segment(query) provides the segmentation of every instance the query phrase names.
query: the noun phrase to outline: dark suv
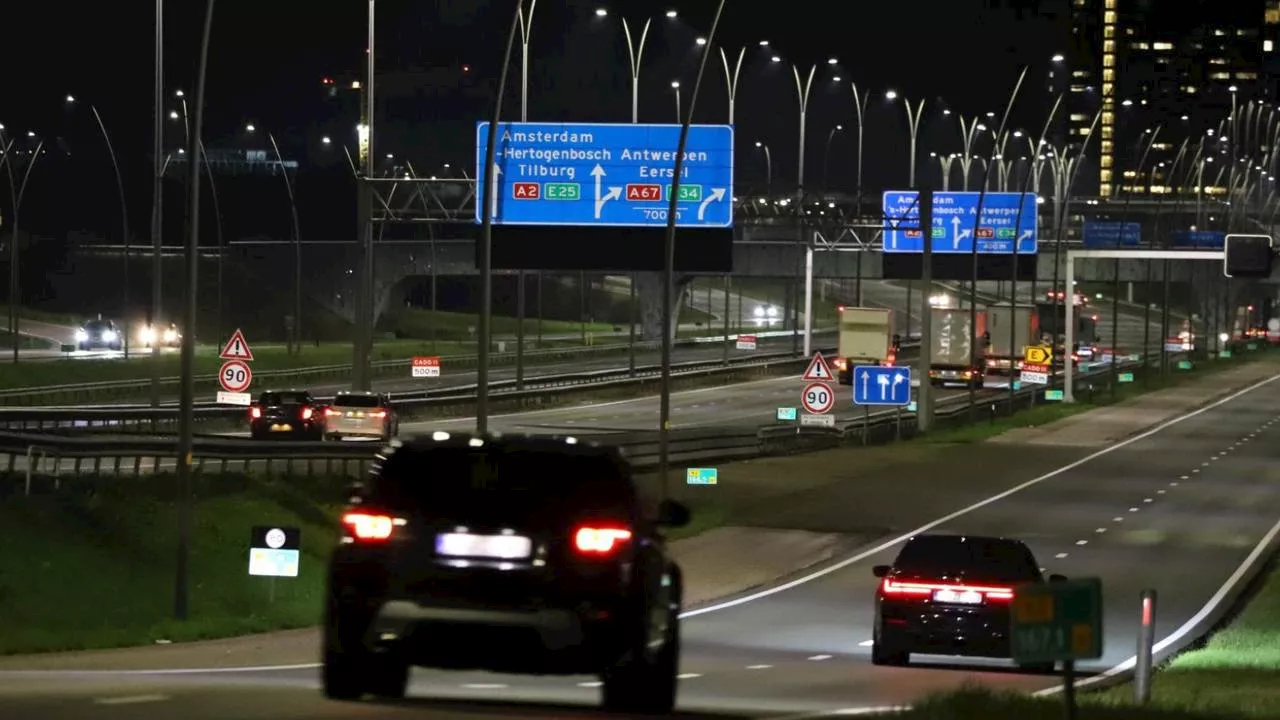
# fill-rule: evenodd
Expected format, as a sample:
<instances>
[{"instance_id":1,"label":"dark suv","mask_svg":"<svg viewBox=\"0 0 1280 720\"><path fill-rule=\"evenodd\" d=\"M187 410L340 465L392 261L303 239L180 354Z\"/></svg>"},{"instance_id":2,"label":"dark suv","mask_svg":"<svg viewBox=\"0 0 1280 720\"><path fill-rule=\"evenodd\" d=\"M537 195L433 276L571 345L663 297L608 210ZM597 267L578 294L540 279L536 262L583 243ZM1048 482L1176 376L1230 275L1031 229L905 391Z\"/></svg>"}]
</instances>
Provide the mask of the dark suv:
<instances>
[{"instance_id":1,"label":"dark suv","mask_svg":"<svg viewBox=\"0 0 1280 720\"><path fill-rule=\"evenodd\" d=\"M251 437L256 440L272 437L309 440L322 440L325 426L325 409L308 390L270 390L261 393L248 410Z\"/></svg>"},{"instance_id":2,"label":"dark suv","mask_svg":"<svg viewBox=\"0 0 1280 720\"><path fill-rule=\"evenodd\" d=\"M1029 548L1019 540L1003 538L937 534L925 534L909 539L891 566L875 566L874 574L883 580L877 588L871 662L880 665L907 665L912 653L1010 658L1011 654L1010 635L1011 623L1010 610L1016 585L1044 582L1038 563ZM1027 670L1052 671L1053 664L1028 666ZM1049 580L1066 579L1054 574Z\"/></svg>"},{"instance_id":3,"label":"dark suv","mask_svg":"<svg viewBox=\"0 0 1280 720\"><path fill-rule=\"evenodd\" d=\"M594 675L601 677L605 707L628 712L669 712L675 705L683 576L667 550L660 528L686 525L690 512L671 500L660 504L657 518L648 517L633 482L630 467L617 449L546 436L476 436L441 433L395 442L376 462L367 481L356 489L342 518L344 534L331 559L323 631L323 688L327 697L354 700L366 694L393 698L405 695L410 666L525 674Z\"/></svg>"}]
</instances>

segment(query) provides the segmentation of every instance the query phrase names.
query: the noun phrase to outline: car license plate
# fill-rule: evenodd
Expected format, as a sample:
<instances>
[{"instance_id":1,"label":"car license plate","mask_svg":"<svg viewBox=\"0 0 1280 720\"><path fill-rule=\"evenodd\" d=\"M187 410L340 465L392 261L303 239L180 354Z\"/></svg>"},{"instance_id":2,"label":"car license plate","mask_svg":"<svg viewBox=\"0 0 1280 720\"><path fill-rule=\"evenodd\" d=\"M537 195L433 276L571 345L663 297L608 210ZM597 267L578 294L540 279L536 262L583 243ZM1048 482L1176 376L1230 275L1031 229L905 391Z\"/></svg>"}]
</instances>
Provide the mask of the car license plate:
<instances>
[{"instance_id":1,"label":"car license plate","mask_svg":"<svg viewBox=\"0 0 1280 720\"><path fill-rule=\"evenodd\" d=\"M933 595L934 602L953 604L981 604L983 599L981 593L973 591L960 591L945 589L935 591Z\"/></svg>"},{"instance_id":2,"label":"car license plate","mask_svg":"<svg viewBox=\"0 0 1280 720\"><path fill-rule=\"evenodd\" d=\"M942 371L940 375L944 378L956 378L958 374L954 371L947 370L949 371Z\"/></svg>"},{"instance_id":3,"label":"car license plate","mask_svg":"<svg viewBox=\"0 0 1280 720\"><path fill-rule=\"evenodd\" d=\"M464 533L443 533L437 535L436 550L439 555L453 557L486 558L509 560L528 558L532 553L532 541L527 537L512 535L480 535Z\"/></svg>"},{"instance_id":4,"label":"car license plate","mask_svg":"<svg viewBox=\"0 0 1280 720\"><path fill-rule=\"evenodd\" d=\"M292 425L288 424L274 424L270 427L272 431L283 431L287 432L293 430Z\"/></svg>"}]
</instances>

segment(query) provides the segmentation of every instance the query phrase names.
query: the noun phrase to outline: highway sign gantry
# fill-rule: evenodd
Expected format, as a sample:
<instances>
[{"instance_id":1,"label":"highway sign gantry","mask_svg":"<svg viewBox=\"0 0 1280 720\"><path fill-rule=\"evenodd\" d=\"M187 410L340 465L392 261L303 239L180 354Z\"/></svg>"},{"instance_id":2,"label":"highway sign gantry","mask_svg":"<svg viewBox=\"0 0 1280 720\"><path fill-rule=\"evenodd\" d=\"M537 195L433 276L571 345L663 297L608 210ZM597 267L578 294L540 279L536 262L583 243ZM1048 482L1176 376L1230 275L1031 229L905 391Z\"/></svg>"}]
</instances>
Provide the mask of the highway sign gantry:
<instances>
[{"instance_id":1,"label":"highway sign gantry","mask_svg":"<svg viewBox=\"0 0 1280 720\"><path fill-rule=\"evenodd\" d=\"M249 365L242 360L234 359L225 362L221 367L219 373L219 382L222 389L228 393L243 393L248 389L252 382L253 375Z\"/></svg>"},{"instance_id":2,"label":"highway sign gantry","mask_svg":"<svg viewBox=\"0 0 1280 720\"><path fill-rule=\"evenodd\" d=\"M832 382L835 378L829 365L826 361L823 355L816 351L805 372L802 376L802 380L814 382Z\"/></svg>"},{"instance_id":3,"label":"highway sign gantry","mask_svg":"<svg viewBox=\"0 0 1280 720\"><path fill-rule=\"evenodd\" d=\"M231 337L224 346L219 355L219 359L230 360L236 360L253 361L254 357L249 345L244 335L240 329L236 329Z\"/></svg>"},{"instance_id":4,"label":"highway sign gantry","mask_svg":"<svg viewBox=\"0 0 1280 720\"><path fill-rule=\"evenodd\" d=\"M911 401L911 368L902 366L859 365L852 368L853 399L854 405L900 406L907 406Z\"/></svg>"},{"instance_id":5,"label":"highway sign gantry","mask_svg":"<svg viewBox=\"0 0 1280 720\"><path fill-rule=\"evenodd\" d=\"M1018 254L1033 255L1038 252L1037 220L1038 200L1035 193L986 193L982 200L982 217L976 229L977 252L981 254L1010 254L1016 245ZM932 252L943 254L973 253L976 221L980 192L935 192L933 201ZM923 251L923 235L918 226L920 220L917 191L887 191L883 194L884 234L883 251L887 253L919 253Z\"/></svg>"},{"instance_id":6,"label":"highway sign gantry","mask_svg":"<svg viewBox=\"0 0 1280 720\"><path fill-rule=\"evenodd\" d=\"M481 222L483 202L490 202L493 221L496 225L666 226L681 125L580 123L500 123L495 158L496 174L484 167L488 144L489 122L478 122L476 132L477 223ZM692 125L689 131L677 195L677 224L681 226L729 228L733 225L734 130L729 125Z\"/></svg>"},{"instance_id":7,"label":"highway sign gantry","mask_svg":"<svg viewBox=\"0 0 1280 720\"><path fill-rule=\"evenodd\" d=\"M1082 243L1085 248L1098 248L1124 246L1129 247L1138 247L1141 243L1141 224L1134 222L1104 221L1088 221L1083 223L1082 234Z\"/></svg>"},{"instance_id":8,"label":"highway sign gantry","mask_svg":"<svg viewBox=\"0 0 1280 720\"><path fill-rule=\"evenodd\" d=\"M803 408L808 413L816 415L826 415L834 406L835 396L829 384L819 382L809 383L804 389L801 398Z\"/></svg>"}]
</instances>

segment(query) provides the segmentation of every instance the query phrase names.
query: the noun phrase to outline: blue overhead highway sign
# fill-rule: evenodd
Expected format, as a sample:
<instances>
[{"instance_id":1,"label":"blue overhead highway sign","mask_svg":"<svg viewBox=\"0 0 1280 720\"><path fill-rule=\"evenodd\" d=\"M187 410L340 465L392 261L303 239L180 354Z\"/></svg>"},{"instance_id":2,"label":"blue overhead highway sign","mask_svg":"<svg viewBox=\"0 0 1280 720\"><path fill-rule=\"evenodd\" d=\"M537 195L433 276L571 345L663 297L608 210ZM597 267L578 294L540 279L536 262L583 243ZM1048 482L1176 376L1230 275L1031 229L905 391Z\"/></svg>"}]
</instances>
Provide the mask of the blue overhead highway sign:
<instances>
[{"instance_id":1,"label":"blue overhead highway sign","mask_svg":"<svg viewBox=\"0 0 1280 720\"><path fill-rule=\"evenodd\" d=\"M493 222L498 225L666 226L680 132L680 125L572 123L500 123L495 161L498 173L492 182L484 165L487 152L489 123L477 123L476 159L477 199L475 221L481 222L482 202L492 202ZM677 222L679 226L729 228L732 224L734 128L727 125L691 125L678 189Z\"/></svg>"},{"instance_id":2,"label":"blue overhead highway sign","mask_svg":"<svg viewBox=\"0 0 1280 720\"><path fill-rule=\"evenodd\" d=\"M853 403L858 405L908 406L911 401L911 367L867 365L853 366L852 384L853 388Z\"/></svg>"},{"instance_id":3,"label":"blue overhead highway sign","mask_svg":"<svg viewBox=\"0 0 1280 720\"><path fill-rule=\"evenodd\" d=\"M1226 233L1221 231L1174 231L1172 235L1172 244L1176 247L1195 247L1222 248L1225 244Z\"/></svg>"},{"instance_id":4,"label":"blue overhead highway sign","mask_svg":"<svg viewBox=\"0 0 1280 720\"><path fill-rule=\"evenodd\" d=\"M980 192L935 192L933 205L932 252L948 254L973 253L976 233L978 254L1011 254L1016 243L1018 254L1033 255L1038 251L1037 223L1038 197L1033 193L986 193L982 200L982 217L974 233ZM919 226L918 193L913 191L886 191L883 196L884 232L883 252L918 253L923 252L923 236Z\"/></svg>"},{"instance_id":5,"label":"blue overhead highway sign","mask_svg":"<svg viewBox=\"0 0 1280 720\"><path fill-rule=\"evenodd\" d=\"M1082 244L1087 248L1113 247L1120 246L1137 246L1141 244L1141 224L1134 222L1087 221L1083 224L1082 237Z\"/></svg>"}]
</instances>

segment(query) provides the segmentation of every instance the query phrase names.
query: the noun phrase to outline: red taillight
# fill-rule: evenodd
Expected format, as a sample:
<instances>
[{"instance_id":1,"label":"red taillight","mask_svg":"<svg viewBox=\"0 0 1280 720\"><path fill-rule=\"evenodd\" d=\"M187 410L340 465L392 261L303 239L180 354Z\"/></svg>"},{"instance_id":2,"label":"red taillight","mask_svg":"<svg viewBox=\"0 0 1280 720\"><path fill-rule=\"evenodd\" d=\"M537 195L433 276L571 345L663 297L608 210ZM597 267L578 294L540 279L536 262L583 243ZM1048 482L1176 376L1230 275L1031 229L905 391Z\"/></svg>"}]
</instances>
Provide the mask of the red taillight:
<instances>
[{"instance_id":1,"label":"red taillight","mask_svg":"<svg viewBox=\"0 0 1280 720\"><path fill-rule=\"evenodd\" d=\"M885 365L890 366L894 365L896 361L896 353L890 352L886 359Z\"/></svg>"},{"instance_id":2,"label":"red taillight","mask_svg":"<svg viewBox=\"0 0 1280 720\"><path fill-rule=\"evenodd\" d=\"M250 408L250 418L255 419L261 418L262 414L261 408L256 406Z\"/></svg>"},{"instance_id":3,"label":"red taillight","mask_svg":"<svg viewBox=\"0 0 1280 720\"><path fill-rule=\"evenodd\" d=\"M604 527L586 526L578 529L574 535L574 546L577 551L584 554L603 555L612 553L631 540L633 534L630 530L618 527Z\"/></svg>"},{"instance_id":4,"label":"red taillight","mask_svg":"<svg viewBox=\"0 0 1280 720\"><path fill-rule=\"evenodd\" d=\"M303 407L300 412L300 416L302 420L307 420L312 418L314 414L314 409L311 407Z\"/></svg>"},{"instance_id":5,"label":"red taillight","mask_svg":"<svg viewBox=\"0 0 1280 720\"><path fill-rule=\"evenodd\" d=\"M351 537L359 541L380 541L390 539L396 525L396 519L391 516L367 511L362 512L350 512L343 515L342 522L347 529Z\"/></svg>"},{"instance_id":6,"label":"red taillight","mask_svg":"<svg viewBox=\"0 0 1280 720\"><path fill-rule=\"evenodd\" d=\"M905 596L930 597L937 590L948 590L959 593L969 592L980 593L987 601L1011 601L1013 597L1013 590L1007 587L962 585L931 583L899 582L887 578L882 582L881 593L887 596Z\"/></svg>"},{"instance_id":7,"label":"red taillight","mask_svg":"<svg viewBox=\"0 0 1280 720\"><path fill-rule=\"evenodd\" d=\"M843 371L847 369L848 365L846 358L835 358L835 365L838 371Z\"/></svg>"}]
</instances>

